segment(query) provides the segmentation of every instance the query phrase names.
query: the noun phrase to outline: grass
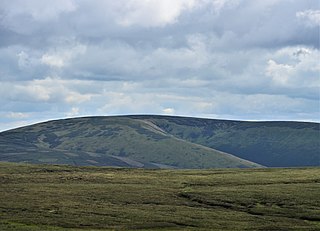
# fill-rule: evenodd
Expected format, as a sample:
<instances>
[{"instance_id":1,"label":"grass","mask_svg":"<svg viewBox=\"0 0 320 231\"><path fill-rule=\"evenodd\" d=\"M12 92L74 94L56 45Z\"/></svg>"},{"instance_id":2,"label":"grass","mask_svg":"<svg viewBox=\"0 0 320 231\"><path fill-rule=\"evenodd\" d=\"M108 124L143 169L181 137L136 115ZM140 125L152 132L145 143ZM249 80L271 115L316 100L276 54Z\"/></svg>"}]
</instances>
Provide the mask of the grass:
<instances>
[{"instance_id":1,"label":"grass","mask_svg":"<svg viewBox=\"0 0 320 231\"><path fill-rule=\"evenodd\" d=\"M158 126L172 135L194 143L200 144L211 148L233 154L241 158L269 167L287 167L310 166L320 166L320 152L319 132L320 124L318 123L279 121L252 122L240 121L229 121L206 119L177 117L159 116L146 116L143 118L151 120Z\"/></svg>"},{"instance_id":2,"label":"grass","mask_svg":"<svg viewBox=\"0 0 320 231\"><path fill-rule=\"evenodd\" d=\"M270 167L285 167L320 166L320 144L319 140L320 130L320 123L274 121L270 122L256 122L234 121L194 118L167 116L145 115L131 116L89 117L58 120L37 124L0 133L0 161L21 162L40 164L60 164L129 167L131 165L119 157L125 157L131 161L135 161L146 168L164 165L173 168L197 169L202 168L240 168L265 166ZM225 153L233 154L235 156L225 155Z\"/></svg>"},{"instance_id":3,"label":"grass","mask_svg":"<svg viewBox=\"0 0 320 231\"><path fill-rule=\"evenodd\" d=\"M99 230L131 230L135 229L174 230L320 230L320 203L319 199L320 185L320 168L274 169L226 169L204 170L158 170L59 166L0 163L0 230L78 230L82 229Z\"/></svg>"},{"instance_id":4,"label":"grass","mask_svg":"<svg viewBox=\"0 0 320 231\"><path fill-rule=\"evenodd\" d=\"M257 167L261 165L226 154L208 147L175 137L165 132L149 121L124 117L91 117L89 118L80 118L51 121L9 131L0 133L0 161L19 162L23 162L39 164L58 164L108 166L126 167L131 165L116 157L125 157L131 161L136 161L146 168L151 167L155 168L159 164L166 165L172 168L185 168L190 169L224 167L222 168Z\"/></svg>"}]
</instances>

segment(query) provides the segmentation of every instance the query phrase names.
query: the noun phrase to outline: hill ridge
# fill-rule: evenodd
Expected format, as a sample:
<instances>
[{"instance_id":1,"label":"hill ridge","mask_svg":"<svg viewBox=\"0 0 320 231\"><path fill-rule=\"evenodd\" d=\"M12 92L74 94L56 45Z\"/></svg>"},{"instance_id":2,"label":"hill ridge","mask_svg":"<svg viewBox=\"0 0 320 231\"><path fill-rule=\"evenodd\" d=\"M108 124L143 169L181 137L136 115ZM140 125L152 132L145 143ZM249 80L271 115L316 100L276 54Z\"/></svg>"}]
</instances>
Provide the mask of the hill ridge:
<instances>
[{"instance_id":1,"label":"hill ridge","mask_svg":"<svg viewBox=\"0 0 320 231\"><path fill-rule=\"evenodd\" d=\"M60 120L54 120L5 131L0 133L0 160L7 160L17 162L22 161L34 163L62 163L84 165L131 166L127 162L137 161L134 166L151 167L168 166L174 168L200 168L223 167L259 167L263 165L273 167L308 166L320 166L319 124L310 122L276 121L268 121L254 122L227 120L220 120L190 117L154 115L130 115L128 116L101 116L69 118Z\"/></svg>"}]
</instances>

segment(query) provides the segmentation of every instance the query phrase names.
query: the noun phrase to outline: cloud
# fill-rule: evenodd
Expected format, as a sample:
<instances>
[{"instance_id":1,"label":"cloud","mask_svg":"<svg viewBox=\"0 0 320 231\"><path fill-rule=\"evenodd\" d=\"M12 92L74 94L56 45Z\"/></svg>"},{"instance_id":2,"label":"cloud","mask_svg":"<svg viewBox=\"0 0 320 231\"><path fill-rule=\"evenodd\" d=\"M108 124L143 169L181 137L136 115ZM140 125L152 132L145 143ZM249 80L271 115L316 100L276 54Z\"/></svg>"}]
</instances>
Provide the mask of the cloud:
<instances>
[{"instance_id":1,"label":"cloud","mask_svg":"<svg viewBox=\"0 0 320 231\"><path fill-rule=\"evenodd\" d=\"M57 21L62 14L69 13L76 11L77 6L73 0L59 0L52 2L49 4L42 1L36 0L30 0L26 1L20 0L13 1L7 0L2 0L0 7L0 12L3 12L2 19L0 24L5 25L5 27L15 32L20 33L27 35L39 28L38 26L41 25L45 26L46 23L53 21Z\"/></svg>"},{"instance_id":2,"label":"cloud","mask_svg":"<svg viewBox=\"0 0 320 231\"><path fill-rule=\"evenodd\" d=\"M56 55L52 55L44 54L41 59L41 62L50 66L55 67L61 68L62 67L65 65L65 60L63 60L68 58L69 57L64 57Z\"/></svg>"},{"instance_id":3,"label":"cloud","mask_svg":"<svg viewBox=\"0 0 320 231\"><path fill-rule=\"evenodd\" d=\"M170 115L175 114L175 110L172 108L166 108L161 111L165 114L169 114Z\"/></svg>"},{"instance_id":4,"label":"cloud","mask_svg":"<svg viewBox=\"0 0 320 231\"><path fill-rule=\"evenodd\" d=\"M130 0L123 2L123 13L117 19L117 21L120 25L125 26L139 25L140 26L147 27L164 26L168 24L171 24L176 22L179 15L185 10L191 9L196 5L196 0L160 0L162 1L154 0Z\"/></svg>"},{"instance_id":5,"label":"cloud","mask_svg":"<svg viewBox=\"0 0 320 231\"><path fill-rule=\"evenodd\" d=\"M16 90L21 93L23 94L23 93L31 99L31 100L40 101L46 102L46 101L50 100L51 96L51 89L41 85L41 84L36 83L38 81L34 81L35 83L36 84L28 84L27 86L23 86L21 85L16 87Z\"/></svg>"},{"instance_id":6,"label":"cloud","mask_svg":"<svg viewBox=\"0 0 320 231\"><path fill-rule=\"evenodd\" d=\"M66 113L66 116L69 117L73 117L79 115L79 113L80 109L77 107L72 107L70 111L71 112Z\"/></svg>"},{"instance_id":7,"label":"cloud","mask_svg":"<svg viewBox=\"0 0 320 231\"><path fill-rule=\"evenodd\" d=\"M29 62L30 63L28 54L23 51L21 51L21 52L17 54L18 58L18 64L20 68L23 68L29 66Z\"/></svg>"},{"instance_id":8,"label":"cloud","mask_svg":"<svg viewBox=\"0 0 320 231\"><path fill-rule=\"evenodd\" d=\"M68 95L67 93L66 96L65 101L70 104L70 103L77 104L87 101L90 101L92 97L92 95L88 94L81 94L77 92L68 91Z\"/></svg>"},{"instance_id":9,"label":"cloud","mask_svg":"<svg viewBox=\"0 0 320 231\"><path fill-rule=\"evenodd\" d=\"M47 77L43 79L36 79L29 81L21 81L12 83L8 82L4 83L1 89L1 95L3 99L25 102L52 103L61 104L59 103L76 104L80 104L91 99L95 94L86 92L82 93L76 88L78 87L80 88L89 83L81 82L73 80L63 80L57 77Z\"/></svg>"},{"instance_id":10,"label":"cloud","mask_svg":"<svg viewBox=\"0 0 320 231\"><path fill-rule=\"evenodd\" d=\"M45 64L51 67L54 67L61 68L69 64L69 61L75 57L76 57L85 53L86 49L85 45L78 44L71 48L63 48L58 50L50 51L49 52L44 54L41 58L41 63Z\"/></svg>"},{"instance_id":11,"label":"cloud","mask_svg":"<svg viewBox=\"0 0 320 231\"><path fill-rule=\"evenodd\" d=\"M305 22L307 26L311 27L315 27L320 25L320 10L306 10L304 11L300 11L296 13L296 17L301 20Z\"/></svg>"},{"instance_id":12,"label":"cloud","mask_svg":"<svg viewBox=\"0 0 320 231\"><path fill-rule=\"evenodd\" d=\"M320 65L318 61L320 57L320 50L303 47L290 47L288 48L284 48L279 50L274 54L274 58L280 60L278 61L283 63L278 63L272 59L268 61L268 65L266 69L266 74L272 78L274 83L282 85L288 87L299 88L304 87L317 88L320 84L319 74L320 70Z\"/></svg>"},{"instance_id":13,"label":"cloud","mask_svg":"<svg viewBox=\"0 0 320 231\"><path fill-rule=\"evenodd\" d=\"M27 113L15 112L11 112L7 114L6 117L6 118L13 119L24 119L29 117L31 116Z\"/></svg>"},{"instance_id":14,"label":"cloud","mask_svg":"<svg viewBox=\"0 0 320 231\"><path fill-rule=\"evenodd\" d=\"M293 73L294 67L290 65L283 64L279 64L277 63L273 60L269 60L268 63L267 72L266 74L272 77L273 81L277 84L281 84L284 85L288 84L289 78L289 76Z\"/></svg>"},{"instance_id":15,"label":"cloud","mask_svg":"<svg viewBox=\"0 0 320 231\"><path fill-rule=\"evenodd\" d=\"M240 119L268 119L319 120L319 58L319 7L316 1L271 0L267 1L223 0L132 0L107 1L97 0L62 1L46 2L33 0L27 1L13 1L3 0L0 5L0 105L0 126L7 128L6 123L14 126L18 120L27 122L69 116L123 114L174 114L194 116Z\"/></svg>"},{"instance_id":16,"label":"cloud","mask_svg":"<svg viewBox=\"0 0 320 231\"><path fill-rule=\"evenodd\" d=\"M45 21L50 20L56 18L61 14L65 12L72 12L76 10L76 3L72 0L57 0L49 4L44 3L43 1L35 0L31 0L25 1L21 0L17 0L13 2L9 0L3 0L1 6L6 9L6 13L11 17L23 15L31 15L34 20Z\"/></svg>"}]
</instances>

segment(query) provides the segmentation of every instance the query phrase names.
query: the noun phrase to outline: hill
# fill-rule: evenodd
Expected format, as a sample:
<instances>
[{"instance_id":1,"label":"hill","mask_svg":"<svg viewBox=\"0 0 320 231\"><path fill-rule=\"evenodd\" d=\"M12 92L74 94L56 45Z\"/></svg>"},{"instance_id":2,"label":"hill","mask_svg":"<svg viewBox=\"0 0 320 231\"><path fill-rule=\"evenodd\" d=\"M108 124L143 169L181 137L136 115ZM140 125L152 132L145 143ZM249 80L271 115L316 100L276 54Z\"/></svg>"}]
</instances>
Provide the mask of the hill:
<instances>
[{"instance_id":1,"label":"hill","mask_svg":"<svg viewBox=\"0 0 320 231\"><path fill-rule=\"evenodd\" d=\"M320 230L320 202L319 198L320 184L320 168L310 168L282 169L278 168L244 169L180 170L155 170L118 168L77 167L57 165L35 165L0 163L0 230L98 230L241 230Z\"/></svg>"},{"instance_id":2,"label":"hill","mask_svg":"<svg viewBox=\"0 0 320 231\"><path fill-rule=\"evenodd\" d=\"M259 167L260 165L244 160L232 155L198 144L176 137L166 132L147 119L126 117L89 117L87 118L79 118L51 121L4 132L0 134L0 160L4 161L19 162L60 164L107 166L130 167L161 168L189 168L240 167Z\"/></svg>"},{"instance_id":3,"label":"hill","mask_svg":"<svg viewBox=\"0 0 320 231\"><path fill-rule=\"evenodd\" d=\"M141 115L137 116L87 117L51 121L20 128L0 133L0 160L16 162L44 163L106 166L158 168L173 168L254 167L264 166L273 167L320 166L320 142L319 123L293 122L254 122L208 119L166 116Z\"/></svg>"},{"instance_id":4,"label":"hill","mask_svg":"<svg viewBox=\"0 0 320 231\"><path fill-rule=\"evenodd\" d=\"M320 123L284 121L276 121L254 122L241 121L221 120L164 116L142 116L136 117L134 116L130 118L142 118L152 122L165 131L174 136L183 139L215 149L232 154L241 158L246 159L265 166L272 167L286 167L309 166L320 166Z\"/></svg>"}]
</instances>

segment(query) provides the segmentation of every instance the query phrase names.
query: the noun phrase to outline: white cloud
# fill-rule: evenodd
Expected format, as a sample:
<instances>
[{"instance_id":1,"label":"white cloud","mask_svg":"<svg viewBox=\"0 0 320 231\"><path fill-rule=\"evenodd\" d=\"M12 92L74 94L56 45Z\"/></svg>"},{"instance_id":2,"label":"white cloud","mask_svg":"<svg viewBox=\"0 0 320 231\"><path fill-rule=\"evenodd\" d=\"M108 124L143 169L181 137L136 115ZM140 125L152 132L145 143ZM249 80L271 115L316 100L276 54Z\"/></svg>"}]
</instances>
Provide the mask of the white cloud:
<instances>
[{"instance_id":1,"label":"white cloud","mask_svg":"<svg viewBox=\"0 0 320 231\"><path fill-rule=\"evenodd\" d=\"M82 88L91 84L90 82L74 80L64 80L60 78L56 77L47 77L43 79L36 79L29 81L20 81L12 83L8 82L1 87L1 97L15 101L23 102L27 103L34 102L50 103L59 104L63 107L63 104L81 104L85 102L90 101L95 94L93 93L82 93L77 91L77 87Z\"/></svg>"},{"instance_id":2,"label":"white cloud","mask_svg":"<svg viewBox=\"0 0 320 231\"><path fill-rule=\"evenodd\" d=\"M266 69L266 75L270 76L275 84L279 84L288 87L300 88L301 87L319 87L320 85L319 72L320 74L320 50L315 49L297 46L299 47L289 47L280 49L272 55L274 58L269 60Z\"/></svg>"},{"instance_id":3,"label":"white cloud","mask_svg":"<svg viewBox=\"0 0 320 231\"><path fill-rule=\"evenodd\" d=\"M40 85L36 83L29 83L26 85L17 85L15 88L16 91L19 92L18 97L26 97L26 100L25 98L21 98L18 100L25 101L30 101L34 100L37 101L41 101L45 102L49 100L50 100L52 91L48 88L44 86Z\"/></svg>"},{"instance_id":4,"label":"white cloud","mask_svg":"<svg viewBox=\"0 0 320 231\"><path fill-rule=\"evenodd\" d=\"M175 114L175 112L174 108L166 108L161 111L165 114L171 115Z\"/></svg>"},{"instance_id":5,"label":"white cloud","mask_svg":"<svg viewBox=\"0 0 320 231\"><path fill-rule=\"evenodd\" d=\"M53 67L56 67L60 68L64 66L65 64L65 60L69 58L67 57L60 56L58 55L54 55L44 54L41 59L41 61L42 63Z\"/></svg>"},{"instance_id":6,"label":"white cloud","mask_svg":"<svg viewBox=\"0 0 320 231\"><path fill-rule=\"evenodd\" d=\"M29 65L29 58L28 54L23 51L21 51L21 52L17 54L18 58L18 63L19 67L23 68Z\"/></svg>"},{"instance_id":7,"label":"white cloud","mask_svg":"<svg viewBox=\"0 0 320 231\"><path fill-rule=\"evenodd\" d=\"M146 27L163 26L170 24L175 23L180 14L185 10L192 9L196 4L196 0L135 0L127 0L123 2L123 13L117 20L118 23L123 26L128 26L137 25Z\"/></svg>"},{"instance_id":8,"label":"white cloud","mask_svg":"<svg viewBox=\"0 0 320 231\"><path fill-rule=\"evenodd\" d=\"M75 103L77 104L82 103L88 101L90 101L92 97L92 95L90 94L81 94L77 92L75 92L68 90L65 96L65 101L68 103Z\"/></svg>"},{"instance_id":9,"label":"white cloud","mask_svg":"<svg viewBox=\"0 0 320 231\"><path fill-rule=\"evenodd\" d=\"M296 17L301 20L305 22L307 26L314 27L320 26L320 10L306 10L304 11L300 11L296 13Z\"/></svg>"},{"instance_id":10,"label":"white cloud","mask_svg":"<svg viewBox=\"0 0 320 231\"><path fill-rule=\"evenodd\" d=\"M70 61L74 58L85 53L86 51L86 46L79 44L77 44L70 48L59 48L44 54L41 58L41 62L49 66L54 67L61 68L69 64Z\"/></svg>"},{"instance_id":11,"label":"white cloud","mask_svg":"<svg viewBox=\"0 0 320 231\"><path fill-rule=\"evenodd\" d=\"M80 109L77 107L72 107L70 111L67 113L66 114L67 117L73 117L79 115Z\"/></svg>"},{"instance_id":12,"label":"white cloud","mask_svg":"<svg viewBox=\"0 0 320 231\"><path fill-rule=\"evenodd\" d=\"M267 70L266 68L266 73L267 75L272 77L273 81L277 84L285 85L288 84L289 79L292 74L294 70L294 67L290 65L284 64L279 64L277 63L273 60L269 60L268 63Z\"/></svg>"},{"instance_id":13,"label":"white cloud","mask_svg":"<svg viewBox=\"0 0 320 231\"><path fill-rule=\"evenodd\" d=\"M5 117L7 118L14 119L24 119L30 117L30 114L26 113L18 112L12 112L8 113Z\"/></svg>"},{"instance_id":14,"label":"white cloud","mask_svg":"<svg viewBox=\"0 0 320 231\"><path fill-rule=\"evenodd\" d=\"M185 12L190 12L197 9L206 8L213 11L215 14L219 14L223 8L232 8L237 6L240 2L240 0L126 0L121 2L121 10L118 12L122 12L116 16L116 22L123 26L132 26L136 25L144 27L161 27L172 24L178 22L179 16ZM114 9L118 10L118 7Z\"/></svg>"}]
</instances>

